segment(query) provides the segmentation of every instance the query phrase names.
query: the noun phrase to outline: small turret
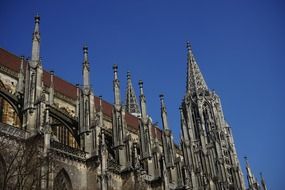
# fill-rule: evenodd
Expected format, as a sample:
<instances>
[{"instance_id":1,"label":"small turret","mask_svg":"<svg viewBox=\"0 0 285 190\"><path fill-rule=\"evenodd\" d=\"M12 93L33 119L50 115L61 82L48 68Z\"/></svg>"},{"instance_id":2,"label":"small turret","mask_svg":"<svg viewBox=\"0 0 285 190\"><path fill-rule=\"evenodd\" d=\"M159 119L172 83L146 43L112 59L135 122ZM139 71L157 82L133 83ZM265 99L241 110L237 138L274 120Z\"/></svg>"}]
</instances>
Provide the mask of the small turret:
<instances>
[{"instance_id":1,"label":"small turret","mask_svg":"<svg viewBox=\"0 0 285 190\"><path fill-rule=\"evenodd\" d=\"M147 114L146 103L146 98L143 91L143 84L142 80L139 81L140 95L140 105L141 109L140 128L140 135L141 153L141 158L143 159L147 159L151 157L151 151L150 128L152 124L150 119ZM147 161L144 161L144 168L150 167Z\"/></svg>"},{"instance_id":2,"label":"small turret","mask_svg":"<svg viewBox=\"0 0 285 190\"><path fill-rule=\"evenodd\" d=\"M40 129L43 127L44 119L43 121L44 115L44 109L41 107L44 107L43 90L43 70L40 58L40 36L39 27L40 17L37 15L35 18L35 26L33 34L32 45L32 55L31 59L26 67L25 82L24 89L25 87L24 100L23 126L29 130L36 132L36 128Z\"/></svg>"},{"instance_id":3,"label":"small turret","mask_svg":"<svg viewBox=\"0 0 285 190\"><path fill-rule=\"evenodd\" d=\"M95 115L96 113L94 99L94 95L92 91L91 92L90 77L90 67L88 59L88 47L84 45L83 50L83 63L82 68L83 82L83 86L81 91L78 87L77 90L77 104L79 100L79 119L80 127L81 143L84 150L88 153L87 157L91 157L98 154L98 143L96 144L92 138L92 137L96 137L97 134L95 128L94 130L95 125L94 120L95 122Z\"/></svg>"},{"instance_id":4,"label":"small turret","mask_svg":"<svg viewBox=\"0 0 285 190\"><path fill-rule=\"evenodd\" d=\"M165 155L165 162L167 167L174 167L174 163L176 156L175 149L174 145L173 138L171 131L168 126L167 116L165 103L164 102L164 96L162 95L160 95L161 111L161 115L163 127L163 133L162 137L163 143L163 147Z\"/></svg>"}]
</instances>

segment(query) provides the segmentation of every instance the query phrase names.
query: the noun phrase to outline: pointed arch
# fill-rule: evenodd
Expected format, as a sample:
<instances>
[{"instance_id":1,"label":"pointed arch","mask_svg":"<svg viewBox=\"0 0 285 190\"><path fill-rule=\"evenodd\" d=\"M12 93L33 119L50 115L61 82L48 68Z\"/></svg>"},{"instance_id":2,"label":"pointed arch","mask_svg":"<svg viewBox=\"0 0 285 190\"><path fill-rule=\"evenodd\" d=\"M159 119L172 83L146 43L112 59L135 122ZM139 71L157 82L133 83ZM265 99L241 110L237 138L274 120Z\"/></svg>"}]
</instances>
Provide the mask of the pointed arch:
<instances>
[{"instance_id":1,"label":"pointed arch","mask_svg":"<svg viewBox=\"0 0 285 190\"><path fill-rule=\"evenodd\" d=\"M50 117L53 134L57 138L60 143L67 145L74 148L78 148L79 146L79 140L74 133L74 129L73 131L71 128L63 119L56 115L52 113L51 112Z\"/></svg>"},{"instance_id":2,"label":"pointed arch","mask_svg":"<svg viewBox=\"0 0 285 190\"><path fill-rule=\"evenodd\" d=\"M202 114L203 113L204 124L207 137L207 142L211 142L213 140L210 137L210 132L211 132L215 122L214 116L213 112L212 107L209 102L205 101L204 101L202 109L203 110Z\"/></svg>"},{"instance_id":3,"label":"pointed arch","mask_svg":"<svg viewBox=\"0 0 285 190\"><path fill-rule=\"evenodd\" d=\"M4 181L6 173L6 166L5 161L0 153L0 189L3 189L4 187Z\"/></svg>"},{"instance_id":4,"label":"pointed arch","mask_svg":"<svg viewBox=\"0 0 285 190\"><path fill-rule=\"evenodd\" d=\"M18 108L17 107L9 98L8 96L1 92L4 92L2 91L1 91L1 87L0 88L0 122L17 127L21 127L21 119ZM0 82L0 86L1 86L1 81Z\"/></svg>"},{"instance_id":5,"label":"pointed arch","mask_svg":"<svg viewBox=\"0 0 285 190\"><path fill-rule=\"evenodd\" d=\"M62 168L58 173L55 178L54 181L53 190L72 190L72 184L70 178L68 174L64 168Z\"/></svg>"},{"instance_id":6,"label":"pointed arch","mask_svg":"<svg viewBox=\"0 0 285 190\"><path fill-rule=\"evenodd\" d=\"M214 119L213 108L209 102L208 101L204 101L203 103L203 107L202 105L204 120L206 116L207 119L210 119L211 122L214 122Z\"/></svg>"}]
</instances>

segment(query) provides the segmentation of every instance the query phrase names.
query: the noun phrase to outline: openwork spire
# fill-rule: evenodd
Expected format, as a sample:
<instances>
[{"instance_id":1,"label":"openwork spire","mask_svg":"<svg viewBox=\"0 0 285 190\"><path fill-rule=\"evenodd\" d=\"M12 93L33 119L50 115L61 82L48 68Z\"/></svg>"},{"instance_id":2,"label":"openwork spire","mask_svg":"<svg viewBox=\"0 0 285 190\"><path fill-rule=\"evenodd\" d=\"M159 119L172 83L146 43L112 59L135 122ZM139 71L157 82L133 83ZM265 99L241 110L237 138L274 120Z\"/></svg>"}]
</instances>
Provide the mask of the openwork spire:
<instances>
[{"instance_id":1,"label":"openwork spire","mask_svg":"<svg viewBox=\"0 0 285 190\"><path fill-rule=\"evenodd\" d=\"M187 42L187 48L188 52L187 59L187 77L186 92L191 94L195 92L197 93L199 91L208 90L208 88L203 76L195 60L190 43L191 42Z\"/></svg>"},{"instance_id":2,"label":"openwork spire","mask_svg":"<svg viewBox=\"0 0 285 190\"><path fill-rule=\"evenodd\" d=\"M131 75L130 72L127 72L127 82L126 99L126 111L132 114L138 114L140 113L139 108L137 101L136 96L132 83L131 79Z\"/></svg>"}]
</instances>

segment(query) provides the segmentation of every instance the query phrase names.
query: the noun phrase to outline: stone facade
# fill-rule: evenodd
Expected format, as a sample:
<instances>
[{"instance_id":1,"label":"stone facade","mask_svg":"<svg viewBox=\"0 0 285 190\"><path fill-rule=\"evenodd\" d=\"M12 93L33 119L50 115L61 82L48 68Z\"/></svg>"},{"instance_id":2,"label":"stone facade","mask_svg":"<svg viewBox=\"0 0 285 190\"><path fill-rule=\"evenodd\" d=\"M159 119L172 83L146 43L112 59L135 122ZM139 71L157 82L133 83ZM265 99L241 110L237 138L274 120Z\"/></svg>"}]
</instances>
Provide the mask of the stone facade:
<instances>
[{"instance_id":1,"label":"stone facade","mask_svg":"<svg viewBox=\"0 0 285 190\"><path fill-rule=\"evenodd\" d=\"M73 85L56 76L53 72L44 71L40 58L40 17L36 15L32 44L32 52L31 59L20 58L0 48L0 102L1 106L0 121L0 143L7 144L6 149L0 149L0 189L13 189L12 184L17 184L19 189L28 189L107 190L149 189L154 190L185 189L200 190L204 189L215 190L231 189L242 190L246 189L243 176L235 148L231 129L224 118L219 96L214 92L209 90L196 62L189 43L186 44L188 52L186 93L180 107L181 129L181 142L179 146L174 143L172 131L168 123L167 112L164 96L160 94L162 129L159 129L148 114L146 99L143 88L143 81L139 82L140 92L138 102L132 84L130 72L127 76L126 105L121 102L119 74L117 65L113 66L114 78L113 83L114 103L110 104L94 94L90 84L90 67L88 59L88 47L83 47L83 63L82 68L83 86ZM263 179L261 187L255 179L247 162L249 189L267 189ZM27 169L30 163L29 159L23 159L23 154L30 155L33 162L34 172L26 172L23 182L18 184L19 180L12 176L24 176L18 167ZM16 168L11 176L8 169L10 165ZM30 151L26 147L33 145L36 155ZM16 162L9 164L14 155ZM16 154L18 145L23 148Z\"/></svg>"}]
</instances>

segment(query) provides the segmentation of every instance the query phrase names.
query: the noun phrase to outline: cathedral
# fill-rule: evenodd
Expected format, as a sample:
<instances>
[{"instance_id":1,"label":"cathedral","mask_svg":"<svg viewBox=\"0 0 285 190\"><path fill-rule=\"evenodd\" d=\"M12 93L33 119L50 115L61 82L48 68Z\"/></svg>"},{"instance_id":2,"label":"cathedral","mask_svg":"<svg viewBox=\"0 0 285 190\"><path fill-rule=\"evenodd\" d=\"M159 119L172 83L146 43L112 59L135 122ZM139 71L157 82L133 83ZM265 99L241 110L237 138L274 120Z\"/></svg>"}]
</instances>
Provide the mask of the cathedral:
<instances>
[{"instance_id":1,"label":"cathedral","mask_svg":"<svg viewBox=\"0 0 285 190\"><path fill-rule=\"evenodd\" d=\"M246 167L248 187L246 186L238 158L231 129L224 117L220 98L215 92L209 89L205 80L194 57L190 43L187 43L187 62L186 91L180 106L180 127L181 135L179 144L174 143L172 130L168 124L167 107L163 95L159 95L162 125L160 129L154 122L148 114L146 96L144 90L143 81L139 81L139 95L137 99L132 82L131 73L127 72L127 87L125 100L122 101L121 94L118 65L113 65L113 88L114 100L111 104L95 94L90 84L90 65L88 59L88 47L83 47L82 85L74 85L55 75L53 71L44 70L40 57L40 17L36 15L32 43L31 58L19 57L0 47L0 190L12 189L77 190L145 190L179 190L267 190L265 182L262 176L260 184L255 178L246 159Z\"/></svg>"}]
</instances>

